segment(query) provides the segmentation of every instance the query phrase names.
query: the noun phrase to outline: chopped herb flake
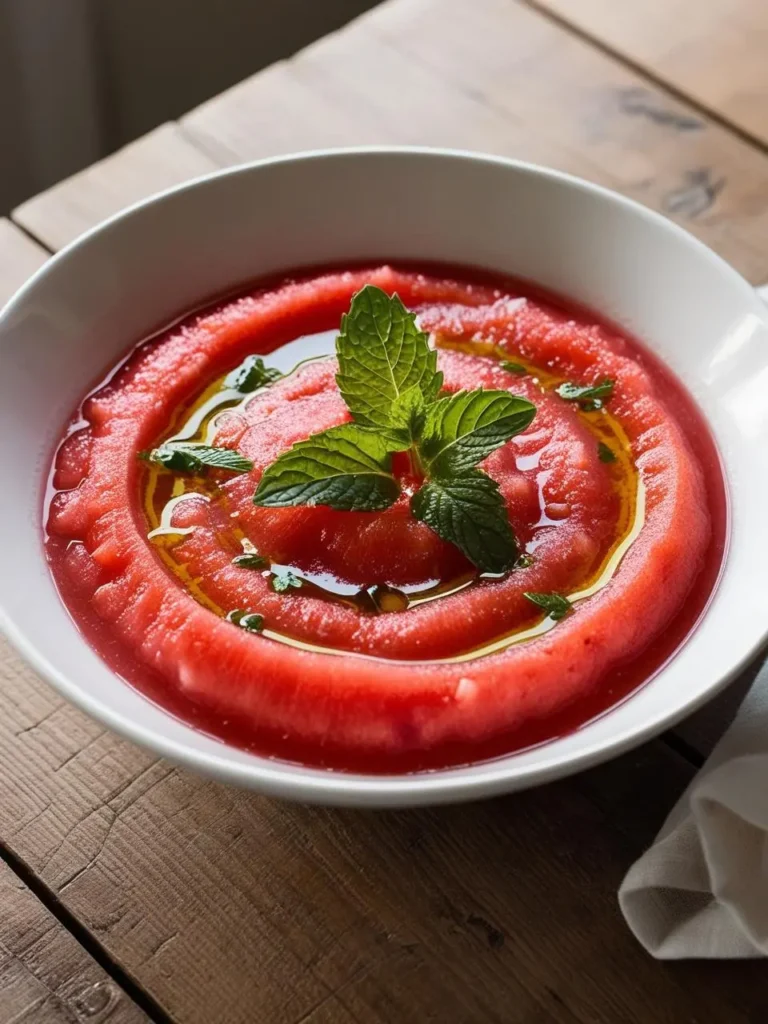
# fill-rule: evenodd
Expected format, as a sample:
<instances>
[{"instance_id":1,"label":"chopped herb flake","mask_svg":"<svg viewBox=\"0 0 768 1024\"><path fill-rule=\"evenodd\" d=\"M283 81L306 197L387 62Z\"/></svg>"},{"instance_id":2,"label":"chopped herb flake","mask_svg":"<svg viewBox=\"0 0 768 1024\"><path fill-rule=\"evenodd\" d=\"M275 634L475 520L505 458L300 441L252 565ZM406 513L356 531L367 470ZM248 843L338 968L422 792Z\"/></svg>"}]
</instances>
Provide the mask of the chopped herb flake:
<instances>
[{"instance_id":1,"label":"chopped herb flake","mask_svg":"<svg viewBox=\"0 0 768 1024\"><path fill-rule=\"evenodd\" d=\"M572 606L568 599L562 595L555 593L543 593L525 592L524 595L529 601L546 611L551 619L558 621L562 619L572 611Z\"/></svg>"},{"instance_id":2,"label":"chopped herb flake","mask_svg":"<svg viewBox=\"0 0 768 1024\"><path fill-rule=\"evenodd\" d=\"M565 400L578 402L581 408L586 411L599 410L612 395L615 384L613 380L607 378L597 385L578 385L571 382L566 382L560 385L555 389L557 394Z\"/></svg>"},{"instance_id":3,"label":"chopped herb flake","mask_svg":"<svg viewBox=\"0 0 768 1024\"><path fill-rule=\"evenodd\" d=\"M598 442L598 457L601 462L606 463L611 463L617 461L617 456L613 449L603 442Z\"/></svg>"},{"instance_id":4,"label":"chopped herb flake","mask_svg":"<svg viewBox=\"0 0 768 1024\"><path fill-rule=\"evenodd\" d=\"M245 553L232 558L232 564L237 567L249 569L261 569L266 568L269 564L269 560L265 557L256 553Z\"/></svg>"},{"instance_id":5,"label":"chopped herb flake","mask_svg":"<svg viewBox=\"0 0 768 1024\"><path fill-rule=\"evenodd\" d=\"M277 380L283 376L279 370L265 366L263 359L254 355L249 355L241 364L228 374L224 381L224 387L235 390L243 394L248 394Z\"/></svg>"},{"instance_id":6,"label":"chopped herb flake","mask_svg":"<svg viewBox=\"0 0 768 1024\"><path fill-rule=\"evenodd\" d=\"M284 593L291 589L300 589L303 585L303 580L290 571L273 573L270 579L271 588L278 593Z\"/></svg>"},{"instance_id":7,"label":"chopped herb flake","mask_svg":"<svg viewBox=\"0 0 768 1024\"><path fill-rule=\"evenodd\" d=\"M257 633L261 633L263 629L264 620L262 615L258 613L249 613L238 609L230 612L226 618L230 622L249 632Z\"/></svg>"},{"instance_id":8,"label":"chopped herb flake","mask_svg":"<svg viewBox=\"0 0 768 1024\"><path fill-rule=\"evenodd\" d=\"M499 362L499 366L504 370L510 373L521 376L529 374L529 370L522 364L517 362L503 360Z\"/></svg>"},{"instance_id":9,"label":"chopped herb flake","mask_svg":"<svg viewBox=\"0 0 768 1024\"><path fill-rule=\"evenodd\" d=\"M202 473L208 467L216 468L239 473L249 472L253 467L253 463L232 449L216 447L194 442L168 440L152 451L140 453L139 458L176 472L189 473Z\"/></svg>"}]
</instances>

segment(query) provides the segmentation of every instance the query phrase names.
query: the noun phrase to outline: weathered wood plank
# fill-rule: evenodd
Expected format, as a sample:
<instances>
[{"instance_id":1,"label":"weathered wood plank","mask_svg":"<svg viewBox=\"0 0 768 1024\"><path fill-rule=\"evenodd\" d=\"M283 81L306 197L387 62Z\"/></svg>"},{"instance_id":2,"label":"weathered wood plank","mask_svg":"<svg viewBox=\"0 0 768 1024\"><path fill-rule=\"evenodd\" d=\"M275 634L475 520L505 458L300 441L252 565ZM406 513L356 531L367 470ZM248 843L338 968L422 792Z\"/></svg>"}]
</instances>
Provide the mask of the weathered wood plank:
<instances>
[{"instance_id":1,"label":"weathered wood plank","mask_svg":"<svg viewBox=\"0 0 768 1024\"><path fill-rule=\"evenodd\" d=\"M768 228L767 156L722 127L709 121L622 65L516 0L389 0L339 33L326 37L289 61L251 78L183 118L184 129L224 161L244 160L312 146L376 142L417 143L478 149L543 162L613 187L673 217L715 248L755 282L768 278L768 252L763 242Z\"/></svg>"},{"instance_id":2,"label":"weathered wood plank","mask_svg":"<svg viewBox=\"0 0 768 1024\"><path fill-rule=\"evenodd\" d=\"M217 164L198 147L191 144L175 124L166 124L112 155L24 203L13 211L13 219L51 249L58 250L86 230L129 205L154 193L216 169Z\"/></svg>"},{"instance_id":3,"label":"weathered wood plank","mask_svg":"<svg viewBox=\"0 0 768 1024\"><path fill-rule=\"evenodd\" d=\"M768 62L765 57L768 44L768 6L761 0L649 0L619 3L614 0L532 0L534 6L550 11L621 56L646 69L650 73L751 135L768 143ZM664 116L650 109L649 116Z\"/></svg>"},{"instance_id":4,"label":"weathered wood plank","mask_svg":"<svg viewBox=\"0 0 768 1024\"><path fill-rule=\"evenodd\" d=\"M458 0L390 0L345 30L325 38L290 61L275 65L194 111L183 120L184 132L168 124L113 156L24 204L14 214L18 222L53 247L62 245L104 217L150 193L225 164L297 149L378 142L422 143L483 149L550 163L617 188L676 217L757 281L768 277L768 256L762 243L768 219L768 200L762 188L768 157L650 85L640 77L514 0L484 0L470 7Z\"/></svg>"},{"instance_id":5,"label":"weathered wood plank","mask_svg":"<svg viewBox=\"0 0 768 1024\"><path fill-rule=\"evenodd\" d=\"M63 702L12 657L5 657L0 724L0 834L102 944L178 1022L260 1022L296 1024L303 1018L337 1020L344 1013L366 1024L493 1021L674 1024L697 1017L711 1024L747 1024L768 1012L768 981L758 964L720 965L694 971L665 967L649 959L633 941L619 915L614 893L624 870L647 842L690 775L689 766L658 744L578 778L518 796L472 806L397 813L333 811L282 804L205 781L171 767L109 734Z\"/></svg>"},{"instance_id":6,"label":"weathered wood plank","mask_svg":"<svg viewBox=\"0 0 768 1024\"><path fill-rule=\"evenodd\" d=\"M77 941L43 906L37 898L4 863L0 861L0 1019L6 1024L74 1024L78 1022L93 1024L139 1024L148 1020L145 1015L93 960Z\"/></svg>"}]
</instances>

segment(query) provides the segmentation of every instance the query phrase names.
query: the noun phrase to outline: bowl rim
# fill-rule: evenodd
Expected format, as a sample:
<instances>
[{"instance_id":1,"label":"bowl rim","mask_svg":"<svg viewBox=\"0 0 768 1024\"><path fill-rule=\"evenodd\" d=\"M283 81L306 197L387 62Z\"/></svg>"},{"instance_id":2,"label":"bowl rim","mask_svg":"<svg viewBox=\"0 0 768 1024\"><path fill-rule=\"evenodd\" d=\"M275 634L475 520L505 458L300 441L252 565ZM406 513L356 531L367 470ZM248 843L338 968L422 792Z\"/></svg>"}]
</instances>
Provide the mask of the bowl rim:
<instances>
[{"instance_id":1,"label":"bowl rim","mask_svg":"<svg viewBox=\"0 0 768 1024\"><path fill-rule=\"evenodd\" d=\"M174 762L222 781L259 789L269 795L315 802L377 806L400 806L463 801L540 784L583 770L644 743L712 699L751 661L768 639L768 627L728 672L702 693L674 701L641 724L629 725L609 739L597 739L578 752L554 754L533 765L513 770L515 753L472 766L473 774L457 775L461 766L428 773L400 775L346 775L341 772L314 772L294 763L261 759L240 763L221 755L196 750L120 712L82 690L41 653L5 609L0 598L0 630L33 670L76 706L122 736ZM334 159L404 155L495 165L560 183L619 207L686 242L742 292L746 305L768 325L768 310L753 286L721 256L677 223L625 195L562 171L522 160L456 148L398 145L368 145L299 151L241 163L198 176L137 201L85 231L51 256L0 309L0 328L57 265L88 244L94 236L104 236L139 211L165 202L169 197L200 188L210 182L251 173L267 166ZM82 644L88 643L73 626Z\"/></svg>"}]
</instances>

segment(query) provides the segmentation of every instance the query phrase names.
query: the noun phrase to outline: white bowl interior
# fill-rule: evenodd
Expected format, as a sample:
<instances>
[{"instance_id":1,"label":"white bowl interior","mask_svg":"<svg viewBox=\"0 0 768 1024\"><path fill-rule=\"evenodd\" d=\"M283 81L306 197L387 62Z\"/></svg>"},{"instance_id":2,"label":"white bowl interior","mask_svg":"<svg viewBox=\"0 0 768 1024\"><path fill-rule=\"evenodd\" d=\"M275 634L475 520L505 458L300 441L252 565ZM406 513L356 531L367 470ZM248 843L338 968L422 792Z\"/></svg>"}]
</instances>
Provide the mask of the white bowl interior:
<instances>
[{"instance_id":1,"label":"white bowl interior","mask_svg":"<svg viewBox=\"0 0 768 1024\"><path fill-rule=\"evenodd\" d=\"M562 175L498 159L424 150L365 150L316 154L246 166L179 189L114 219L58 255L25 287L0 317L0 472L5 488L0 514L3 574L0 621L10 637L40 672L85 709L125 734L173 758L227 779L283 795L341 803L399 804L456 799L523 787L590 764L645 738L701 703L731 676L762 640L768 627L768 551L763 524L768 484L768 318L752 289L719 258L672 224L627 200ZM366 258L446 261L489 268L527 278L593 308L641 338L683 378L711 424L726 465L733 510L731 546L723 578L704 622L677 656L656 678L610 714L551 744L487 764L419 776L372 777L334 774L272 762L223 745L168 716L114 676L81 639L52 587L41 544L41 483L63 425L87 389L136 341L203 300L265 274L315 263L341 263Z\"/></svg>"}]
</instances>

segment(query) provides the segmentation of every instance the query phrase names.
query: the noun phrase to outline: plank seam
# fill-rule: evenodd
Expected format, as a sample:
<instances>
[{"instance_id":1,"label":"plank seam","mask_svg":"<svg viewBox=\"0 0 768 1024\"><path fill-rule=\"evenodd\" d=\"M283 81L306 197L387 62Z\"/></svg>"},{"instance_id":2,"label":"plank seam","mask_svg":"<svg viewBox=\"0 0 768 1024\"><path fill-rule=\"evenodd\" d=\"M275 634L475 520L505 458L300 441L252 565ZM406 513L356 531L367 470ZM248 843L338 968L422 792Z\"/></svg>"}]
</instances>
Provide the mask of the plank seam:
<instances>
[{"instance_id":1,"label":"plank seam","mask_svg":"<svg viewBox=\"0 0 768 1024\"><path fill-rule=\"evenodd\" d=\"M25 236L38 247L42 249L50 256L55 255L56 251L50 247L47 243L42 240L24 225L16 221L13 212L7 215L9 220L17 231Z\"/></svg>"},{"instance_id":2,"label":"plank seam","mask_svg":"<svg viewBox=\"0 0 768 1024\"><path fill-rule=\"evenodd\" d=\"M0 858L16 876L32 893L46 909L102 969L118 987L148 1018L154 1024L174 1024L173 1020L152 996L141 987L125 969L120 966L98 940L60 900L55 892L19 857L4 844L0 842Z\"/></svg>"},{"instance_id":3,"label":"plank seam","mask_svg":"<svg viewBox=\"0 0 768 1024\"><path fill-rule=\"evenodd\" d=\"M698 751L694 746L673 730L668 731L660 737L663 743L668 747L676 754L698 769L703 766L707 758Z\"/></svg>"},{"instance_id":4,"label":"plank seam","mask_svg":"<svg viewBox=\"0 0 768 1024\"><path fill-rule=\"evenodd\" d=\"M515 0L515 2L528 7L567 33L580 40L631 71L672 98L685 105L733 136L748 144L762 153L768 154L768 144L758 136L733 123L716 110L692 96L636 60L624 54L586 29L570 22L563 16L549 9L539 0Z\"/></svg>"},{"instance_id":5,"label":"plank seam","mask_svg":"<svg viewBox=\"0 0 768 1024\"><path fill-rule=\"evenodd\" d=\"M237 154L224 144L209 138L204 133L198 133L194 128L190 128L181 120L174 123L187 143L204 156L216 164L219 169L224 169L253 161L238 158Z\"/></svg>"}]
</instances>

